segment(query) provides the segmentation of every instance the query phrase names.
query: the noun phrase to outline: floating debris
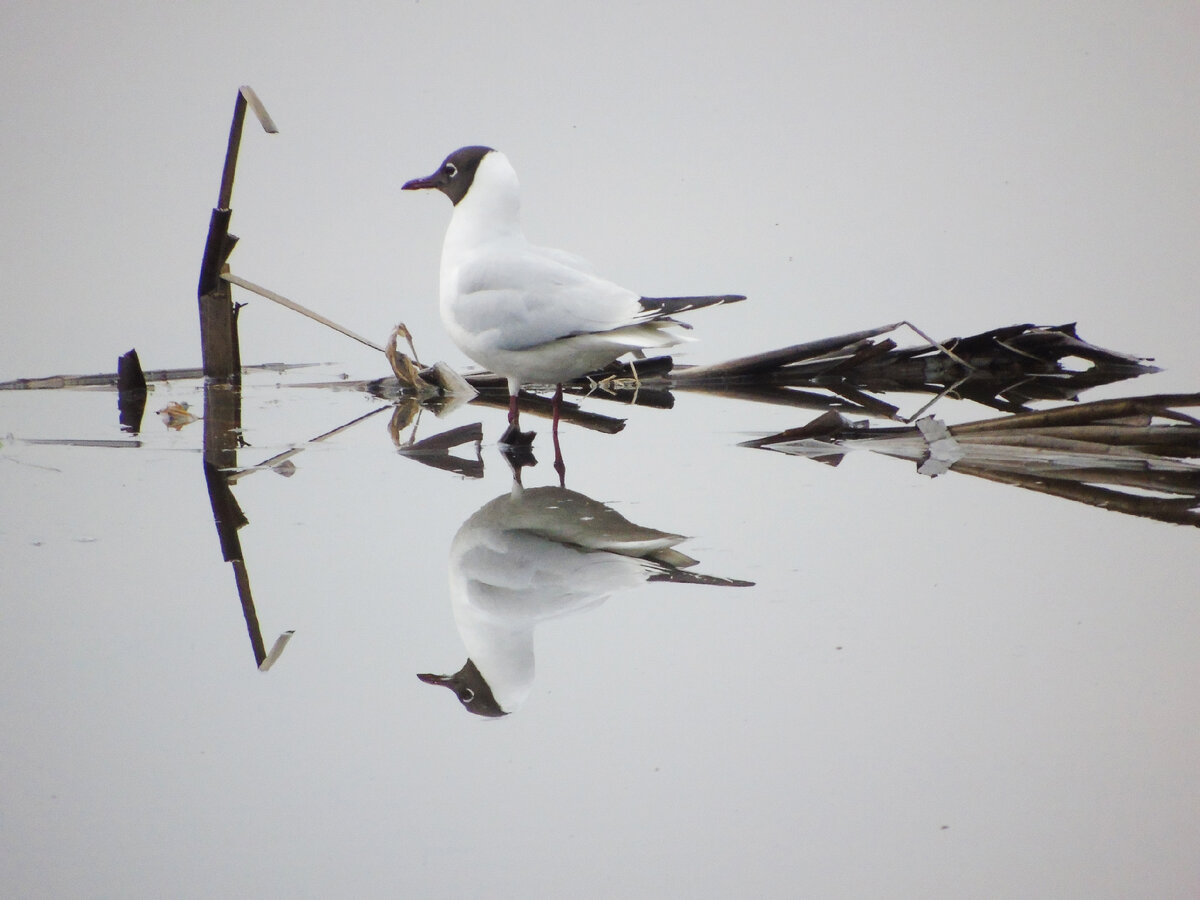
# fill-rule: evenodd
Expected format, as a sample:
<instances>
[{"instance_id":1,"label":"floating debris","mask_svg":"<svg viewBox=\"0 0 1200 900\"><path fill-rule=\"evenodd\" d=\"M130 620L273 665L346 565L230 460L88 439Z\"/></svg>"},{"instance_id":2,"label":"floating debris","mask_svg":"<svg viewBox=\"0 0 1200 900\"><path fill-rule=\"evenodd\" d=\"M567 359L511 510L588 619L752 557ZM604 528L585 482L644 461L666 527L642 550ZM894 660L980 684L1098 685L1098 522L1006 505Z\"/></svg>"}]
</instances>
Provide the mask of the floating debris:
<instances>
[{"instance_id":1,"label":"floating debris","mask_svg":"<svg viewBox=\"0 0 1200 900\"><path fill-rule=\"evenodd\" d=\"M418 369L418 363L413 362L417 356L410 332L404 324L400 323L393 330L387 342L385 354L402 391L426 398L437 395L440 390L439 386L423 379ZM399 350L398 342L401 335L406 339L414 355L411 359Z\"/></svg>"},{"instance_id":2,"label":"floating debris","mask_svg":"<svg viewBox=\"0 0 1200 900\"><path fill-rule=\"evenodd\" d=\"M948 426L930 416L911 427L869 427L831 411L801 427L741 444L748 447L767 449L837 465L852 449L865 449L916 463L919 472L932 477L947 472L966 474L1132 515L1200 528L1200 420L1182 411L1200 406L1200 394L1169 394L1105 400Z\"/></svg>"},{"instance_id":3,"label":"floating debris","mask_svg":"<svg viewBox=\"0 0 1200 900\"><path fill-rule=\"evenodd\" d=\"M429 466L471 478L481 478L485 472L481 452L483 433L481 422L452 429L422 440L403 444L397 448L400 454ZM451 450L466 445L473 445L474 459L453 455Z\"/></svg>"},{"instance_id":4,"label":"floating debris","mask_svg":"<svg viewBox=\"0 0 1200 900\"><path fill-rule=\"evenodd\" d=\"M673 405L673 390L701 392L735 399L911 421L941 398L968 399L1005 412L1021 412L1034 401L1076 399L1084 390L1159 371L1147 360L1095 346L1079 338L1074 324L1058 326L1015 325L934 343L909 323L893 324L785 347L706 366L676 366L670 356L616 363L563 385L565 393L669 410ZM365 383L365 390L390 399L413 395L425 400L448 396L465 384L478 393L472 402L507 407L507 380L490 372L455 373L443 363L423 369L395 349L395 332L389 343L394 376ZM901 418L898 407L874 395L886 393L932 394L932 400L911 416ZM562 417L580 426L613 432L623 427L622 419L598 420L575 414L567 403ZM525 391L519 400L523 411L550 416L550 402ZM888 333L907 326L925 339L923 344L901 348Z\"/></svg>"},{"instance_id":5,"label":"floating debris","mask_svg":"<svg viewBox=\"0 0 1200 900\"><path fill-rule=\"evenodd\" d=\"M162 408L156 411L166 426L177 431L190 424L198 421L199 417L189 411L189 404L185 402L178 402L172 401Z\"/></svg>"},{"instance_id":6,"label":"floating debris","mask_svg":"<svg viewBox=\"0 0 1200 900\"><path fill-rule=\"evenodd\" d=\"M618 391L628 391L627 379L636 378L640 394L650 389L700 391L732 398L818 409L834 409L875 417L896 418L898 409L873 394L901 392L971 400L1002 411L1023 412L1031 401L1076 399L1083 390L1159 371L1143 359L1097 347L1079 338L1074 324L1058 326L1013 325L966 337L902 348L891 338L878 339L908 323L895 324L791 346L707 366L673 368L653 360L612 367L589 377L591 382L611 384ZM1084 369L1070 368L1067 364L1077 359L1089 364Z\"/></svg>"},{"instance_id":7,"label":"floating debris","mask_svg":"<svg viewBox=\"0 0 1200 900\"><path fill-rule=\"evenodd\" d=\"M49 390L107 388L120 390L121 373L117 372L89 375L58 375L18 379L0 383L0 390ZM192 380L204 378L204 369L191 367L166 369L148 370L142 374L147 383L147 390L153 390L153 383ZM282 372L321 365L318 363L268 363L242 366L241 373L264 372Z\"/></svg>"},{"instance_id":8,"label":"floating debris","mask_svg":"<svg viewBox=\"0 0 1200 900\"><path fill-rule=\"evenodd\" d=\"M116 449L139 448L143 445L141 441L135 440L90 439L68 438L14 438L9 435L9 440L17 443L33 445L54 446L65 446L83 448L95 448Z\"/></svg>"}]
</instances>

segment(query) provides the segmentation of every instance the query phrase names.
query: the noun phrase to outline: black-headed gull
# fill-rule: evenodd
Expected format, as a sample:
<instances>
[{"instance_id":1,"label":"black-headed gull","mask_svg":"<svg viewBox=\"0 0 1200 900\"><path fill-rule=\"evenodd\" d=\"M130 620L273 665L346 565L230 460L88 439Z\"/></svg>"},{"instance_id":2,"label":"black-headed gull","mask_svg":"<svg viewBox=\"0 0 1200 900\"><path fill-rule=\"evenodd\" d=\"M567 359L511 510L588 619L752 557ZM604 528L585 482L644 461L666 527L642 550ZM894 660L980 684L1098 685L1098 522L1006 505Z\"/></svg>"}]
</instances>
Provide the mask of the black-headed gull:
<instances>
[{"instance_id":1,"label":"black-headed gull","mask_svg":"<svg viewBox=\"0 0 1200 900\"><path fill-rule=\"evenodd\" d=\"M516 173L504 154L485 146L468 146L452 152L432 175L405 182L403 190L436 189L447 195L455 206L444 240L440 272L440 309L442 320L454 343L472 360L507 379L510 397L509 424L502 443L526 443L531 437L519 433L517 395L522 384L556 385L553 423L557 450L557 425L562 383L607 365L624 354L672 346L686 339L674 329L690 327L671 317L693 309L746 299L742 295L648 298L597 276L583 259L561 251L530 245L520 226L520 193Z\"/></svg>"}]
</instances>

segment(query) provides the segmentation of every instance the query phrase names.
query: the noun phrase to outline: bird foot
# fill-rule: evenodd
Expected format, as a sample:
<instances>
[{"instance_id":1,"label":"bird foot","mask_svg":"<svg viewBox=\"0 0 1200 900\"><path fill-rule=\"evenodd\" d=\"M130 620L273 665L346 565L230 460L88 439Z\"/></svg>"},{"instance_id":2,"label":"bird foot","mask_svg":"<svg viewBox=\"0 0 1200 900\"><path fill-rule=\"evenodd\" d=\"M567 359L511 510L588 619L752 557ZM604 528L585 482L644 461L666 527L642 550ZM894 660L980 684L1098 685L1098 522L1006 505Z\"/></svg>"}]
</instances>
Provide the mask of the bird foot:
<instances>
[{"instance_id":1,"label":"bird foot","mask_svg":"<svg viewBox=\"0 0 1200 900\"><path fill-rule=\"evenodd\" d=\"M510 423L508 427L499 439L499 443L508 447L527 447L532 444L536 433L532 431L524 432L520 431L515 423Z\"/></svg>"}]
</instances>

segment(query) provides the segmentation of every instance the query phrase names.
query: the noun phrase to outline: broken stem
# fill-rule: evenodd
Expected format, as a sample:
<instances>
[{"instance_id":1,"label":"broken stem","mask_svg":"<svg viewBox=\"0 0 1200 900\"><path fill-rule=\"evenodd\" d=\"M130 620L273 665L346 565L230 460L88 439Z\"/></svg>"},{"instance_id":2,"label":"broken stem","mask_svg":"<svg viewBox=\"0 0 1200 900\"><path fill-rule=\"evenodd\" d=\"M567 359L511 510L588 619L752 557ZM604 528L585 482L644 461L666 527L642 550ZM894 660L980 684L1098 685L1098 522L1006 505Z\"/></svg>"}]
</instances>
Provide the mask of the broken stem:
<instances>
[{"instance_id":1,"label":"broken stem","mask_svg":"<svg viewBox=\"0 0 1200 900\"><path fill-rule=\"evenodd\" d=\"M926 411L945 397L954 391L970 378L969 374L963 376L958 380L945 388L925 404L916 412L910 416L906 417L900 417L900 420L907 423L911 423L921 417Z\"/></svg>"},{"instance_id":2,"label":"broken stem","mask_svg":"<svg viewBox=\"0 0 1200 900\"><path fill-rule=\"evenodd\" d=\"M939 351L964 367L969 371L975 371L976 367L972 365L954 353L943 344L935 340L911 322L906 320L899 324L906 325L917 334L939 350Z\"/></svg>"},{"instance_id":3,"label":"broken stem","mask_svg":"<svg viewBox=\"0 0 1200 900\"><path fill-rule=\"evenodd\" d=\"M312 319L381 353L387 353L384 348L323 316L285 297L231 273L222 273L222 279Z\"/></svg>"}]
</instances>

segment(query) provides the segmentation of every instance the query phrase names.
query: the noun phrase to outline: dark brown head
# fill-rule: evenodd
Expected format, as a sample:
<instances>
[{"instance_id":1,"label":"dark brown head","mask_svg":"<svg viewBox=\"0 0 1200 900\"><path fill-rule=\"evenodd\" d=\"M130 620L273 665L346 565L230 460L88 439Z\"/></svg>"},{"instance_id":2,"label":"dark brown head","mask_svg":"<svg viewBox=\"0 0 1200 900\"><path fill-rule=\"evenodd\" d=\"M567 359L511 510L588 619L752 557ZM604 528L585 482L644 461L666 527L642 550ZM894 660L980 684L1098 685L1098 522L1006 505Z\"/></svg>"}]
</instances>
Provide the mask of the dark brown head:
<instances>
[{"instance_id":1,"label":"dark brown head","mask_svg":"<svg viewBox=\"0 0 1200 900\"><path fill-rule=\"evenodd\" d=\"M458 204L467 193L471 186L480 163L487 154L493 152L492 148L484 146L468 146L456 150L446 158L436 172L426 177L409 180L402 186L402 190L436 189L447 195L454 205Z\"/></svg>"},{"instance_id":2,"label":"dark brown head","mask_svg":"<svg viewBox=\"0 0 1200 900\"><path fill-rule=\"evenodd\" d=\"M507 714L498 704L489 685L473 662L469 658L462 668L453 675L420 674L416 676L424 683L442 686L452 690L464 708L473 714L489 717L499 717Z\"/></svg>"}]
</instances>

